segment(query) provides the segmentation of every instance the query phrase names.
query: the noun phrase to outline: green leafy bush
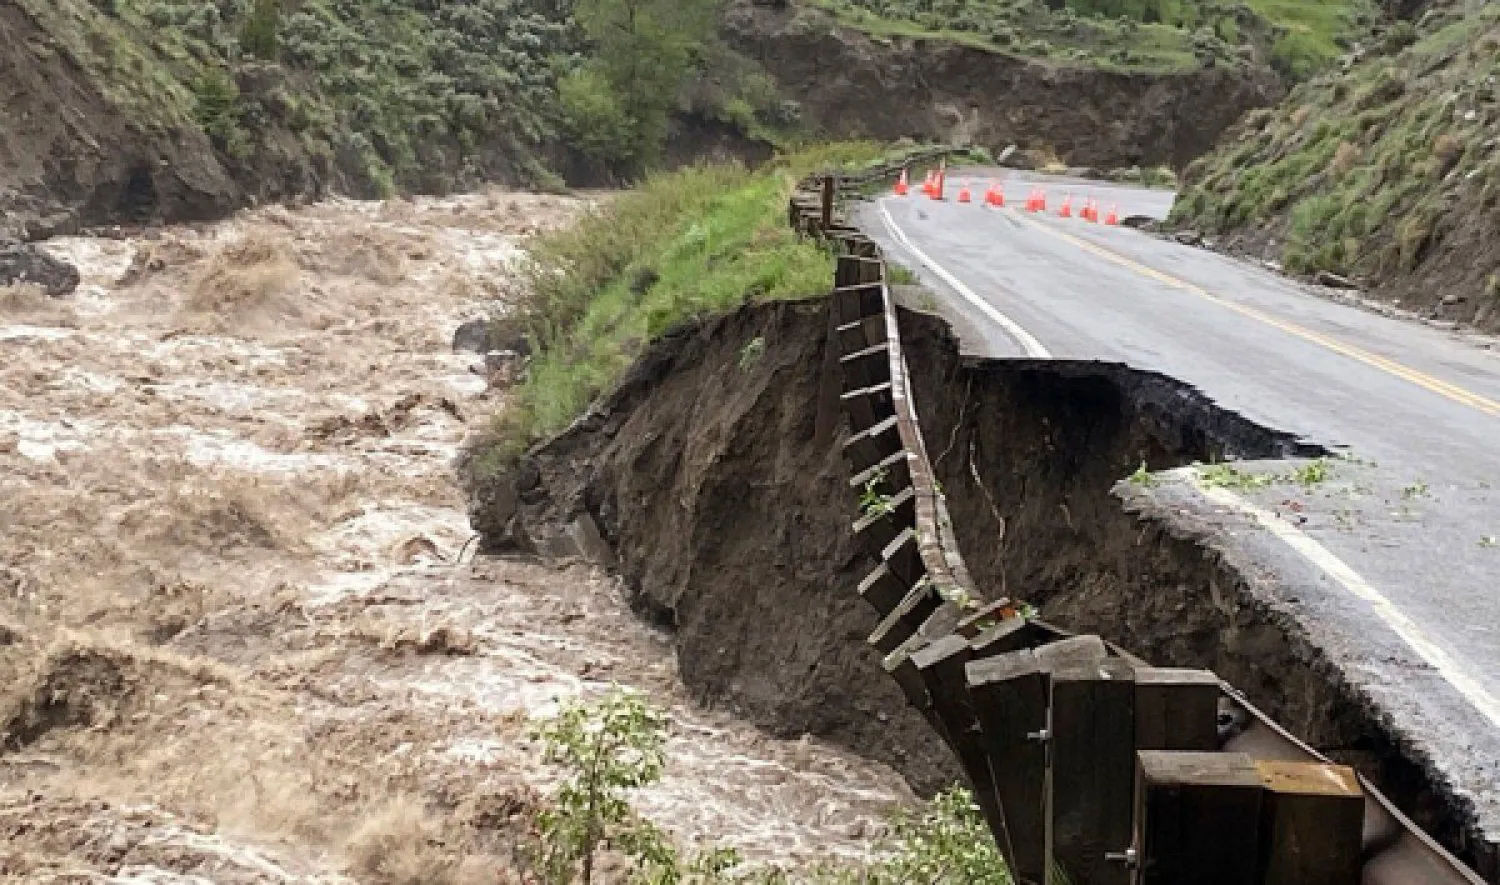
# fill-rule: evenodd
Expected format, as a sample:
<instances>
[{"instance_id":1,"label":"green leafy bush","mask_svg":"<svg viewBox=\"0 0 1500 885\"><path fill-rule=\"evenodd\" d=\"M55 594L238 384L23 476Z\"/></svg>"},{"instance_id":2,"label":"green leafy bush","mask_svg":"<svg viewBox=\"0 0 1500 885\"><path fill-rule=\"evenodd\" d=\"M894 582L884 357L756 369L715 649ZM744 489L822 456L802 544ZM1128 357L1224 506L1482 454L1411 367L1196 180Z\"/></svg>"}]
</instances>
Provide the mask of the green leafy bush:
<instances>
[{"instance_id":1,"label":"green leafy bush","mask_svg":"<svg viewBox=\"0 0 1500 885\"><path fill-rule=\"evenodd\" d=\"M567 777L551 796L550 804L535 815L536 838L529 857L533 871L548 885L591 884L598 852L606 845L631 859L636 874L654 882L675 881L678 857L667 835L633 813L626 792L658 781L664 768L666 717L646 704L639 695L616 689L594 704L576 702L564 707L558 716L541 724L533 736L544 743L546 761L564 768Z\"/></svg>"},{"instance_id":2,"label":"green leafy bush","mask_svg":"<svg viewBox=\"0 0 1500 885\"><path fill-rule=\"evenodd\" d=\"M280 0L255 0L251 10L246 17L240 32L239 41L242 49L249 54L263 60L275 60L278 56L280 16L281 12Z\"/></svg>"},{"instance_id":3,"label":"green leafy bush","mask_svg":"<svg viewBox=\"0 0 1500 885\"><path fill-rule=\"evenodd\" d=\"M1357 32L1367 0L1308 0L1294 3L1283 0L1069 0L1062 2L987 0L815 0L850 24L881 35L943 37L979 46L1107 67L1178 69L1205 63L1239 64L1241 44L1251 44L1287 75L1300 79L1328 65L1339 54L1339 40Z\"/></svg>"}]
</instances>

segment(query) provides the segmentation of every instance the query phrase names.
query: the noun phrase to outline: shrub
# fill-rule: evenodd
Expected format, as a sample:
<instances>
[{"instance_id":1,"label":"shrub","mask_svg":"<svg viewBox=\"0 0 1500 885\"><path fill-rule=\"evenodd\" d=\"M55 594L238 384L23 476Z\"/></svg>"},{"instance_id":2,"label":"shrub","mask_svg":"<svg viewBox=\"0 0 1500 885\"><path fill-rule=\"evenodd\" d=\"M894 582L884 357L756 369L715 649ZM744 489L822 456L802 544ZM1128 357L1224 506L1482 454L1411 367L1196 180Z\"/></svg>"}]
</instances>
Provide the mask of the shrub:
<instances>
[{"instance_id":1,"label":"shrub","mask_svg":"<svg viewBox=\"0 0 1500 885\"><path fill-rule=\"evenodd\" d=\"M1301 31L1292 31L1279 39L1272 45L1270 57L1272 67L1279 73L1292 79L1303 80L1309 77L1321 67L1325 59L1324 51L1317 39Z\"/></svg>"},{"instance_id":2,"label":"shrub","mask_svg":"<svg viewBox=\"0 0 1500 885\"><path fill-rule=\"evenodd\" d=\"M196 121L218 148L235 157L242 157L248 150L248 135L240 124L240 91L228 73L218 68L210 68L192 82L192 90L195 100L194 114Z\"/></svg>"},{"instance_id":3,"label":"shrub","mask_svg":"<svg viewBox=\"0 0 1500 885\"><path fill-rule=\"evenodd\" d=\"M536 814L537 841L529 857L534 870L548 885L570 885L576 880L591 885L597 851L606 843L632 860L637 873L652 871L675 873L678 857L666 835L653 825L635 816L625 797L626 792L658 781L665 765L666 717L646 704L638 695L615 689L593 706L578 701L564 708L556 718L542 724L533 737L543 741L546 761L563 767L567 777L551 796L550 806Z\"/></svg>"},{"instance_id":4,"label":"shrub","mask_svg":"<svg viewBox=\"0 0 1500 885\"><path fill-rule=\"evenodd\" d=\"M637 135L627 114L609 81L595 70L585 67L559 80L559 100L564 121L572 146L589 159L606 165L621 164L627 167L633 166L642 154L642 146L637 143Z\"/></svg>"},{"instance_id":5,"label":"shrub","mask_svg":"<svg viewBox=\"0 0 1500 885\"><path fill-rule=\"evenodd\" d=\"M253 5L241 28L239 42L243 51L257 58L270 61L276 59L279 52L280 4L281 0L255 0Z\"/></svg>"}]
</instances>

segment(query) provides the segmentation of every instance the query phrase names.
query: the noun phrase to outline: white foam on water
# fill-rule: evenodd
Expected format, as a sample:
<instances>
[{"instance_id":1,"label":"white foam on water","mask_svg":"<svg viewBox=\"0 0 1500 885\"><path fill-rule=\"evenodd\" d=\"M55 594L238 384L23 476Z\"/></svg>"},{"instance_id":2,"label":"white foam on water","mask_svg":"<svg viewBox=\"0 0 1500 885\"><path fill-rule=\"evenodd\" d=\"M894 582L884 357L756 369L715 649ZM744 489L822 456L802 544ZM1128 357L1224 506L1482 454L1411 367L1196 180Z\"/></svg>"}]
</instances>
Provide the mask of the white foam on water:
<instances>
[{"instance_id":1,"label":"white foam on water","mask_svg":"<svg viewBox=\"0 0 1500 885\"><path fill-rule=\"evenodd\" d=\"M63 451L76 451L86 448L88 438L97 433L99 425L92 421L69 419L61 419L54 421L37 420L22 413L11 410L0 410L0 435L13 435L17 437L17 452L30 460L42 463L55 461L57 453Z\"/></svg>"},{"instance_id":2,"label":"white foam on water","mask_svg":"<svg viewBox=\"0 0 1500 885\"><path fill-rule=\"evenodd\" d=\"M223 466L254 473L292 473L350 467L348 460L335 455L309 452L283 453L274 452L222 430L203 431L189 426L175 425L153 431L156 436L175 438L184 445L184 458L196 466Z\"/></svg>"},{"instance_id":3,"label":"white foam on water","mask_svg":"<svg viewBox=\"0 0 1500 885\"><path fill-rule=\"evenodd\" d=\"M21 324L0 326L0 342L57 341L73 337L77 332L71 329Z\"/></svg>"}]
</instances>

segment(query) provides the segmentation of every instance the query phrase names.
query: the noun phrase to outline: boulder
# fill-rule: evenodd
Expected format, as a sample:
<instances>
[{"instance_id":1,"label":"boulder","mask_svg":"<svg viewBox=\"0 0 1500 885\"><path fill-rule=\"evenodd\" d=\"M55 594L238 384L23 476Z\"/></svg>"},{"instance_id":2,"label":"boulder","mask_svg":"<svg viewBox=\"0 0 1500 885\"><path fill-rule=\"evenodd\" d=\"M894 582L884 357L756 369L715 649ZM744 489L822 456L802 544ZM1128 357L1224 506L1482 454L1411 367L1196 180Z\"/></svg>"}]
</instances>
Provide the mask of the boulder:
<instances>
[{"instance_id":1,"label":"boulder","mask_svg":"<svg viewBox=\"0 0 1500 885\"><path fill-rule=\"evenodd\" d=\"M490 321L486 318L476 318L461 324L454 333L452 344L452 348L455 353L465 352L483 354L490 350Z\"/></svg>"},{"instance_id":2,"label":"boulder","mask_svg":"<svg viewBox=\"0 0 1500 885\"><path fill-rule=\"evenodd\" d=\"M64 261L54 258L36 247L28 244L0 245L0 285L10 285L20 283L31 283L42 286L51 297L62 297L74 291L80 283L80 275L76 268Z\"/></svg>"}]
</instances>

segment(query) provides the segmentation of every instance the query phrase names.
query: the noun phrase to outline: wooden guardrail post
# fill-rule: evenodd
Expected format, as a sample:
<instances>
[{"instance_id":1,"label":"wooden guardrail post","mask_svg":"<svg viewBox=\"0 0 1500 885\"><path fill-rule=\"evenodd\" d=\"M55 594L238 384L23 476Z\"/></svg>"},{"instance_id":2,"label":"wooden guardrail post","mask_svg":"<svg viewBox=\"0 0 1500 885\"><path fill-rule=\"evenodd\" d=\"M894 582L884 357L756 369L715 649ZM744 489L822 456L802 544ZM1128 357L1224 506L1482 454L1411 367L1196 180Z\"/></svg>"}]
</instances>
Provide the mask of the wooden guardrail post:
<instances>
[{"instance_id":1,"label":"wooden guardrail post","mask_svg":"<svg viewBox=\"0 0 1500 885\"><path fill-rule=\"evenodd\" d=\"M1263 794L1262 779L1253 761L1245 754L1141 751L1138 756L1135 820L1135 849L1127 859L1138 868L1140 885L1257 885L1258 848Z\"/></svg>"},{"instance_id":2,"label":"wooden guardrail post","mask_svg":"<svg viewBox=\"0 0 1500 885\"><path fill-rule=\"evenodd\" d=\"M1050 676L1031 650L1022 650L966 664L966 677L990 769L990 784L975 784L977 790L991 789L1004 821L1004 828L994 835L1018 885L1046 885L1051 846L1046 806L1048 719Z\"/></svg>"},{"instance_id":3,"label":"wooden guardrail post","mask_svg":"<svg viewBox=\"0 0 1500 885\"><path fill-rule=\"evenodd\" d=\"M1221 687L1217 676L1210 671L1160 668L1136 668L1135 689L1136 750L1166 750L1210 752L1219 749L1217 719Z\"/></svg>"},{"instance_id":4,"label":"wooden guardrail post","mask_svg":"<svg viewBox=\"0 0 1500 885\"><path fill-rule=\"evenodd\" d=\"M1256 761L1256 767L1265 788L1261 821L1261 885L1358 885L1361 877L1364 793L1353 770L1343 766L1304 762Z\"/></svg>"},{"instance_id":5,"label":"wooden guardrail post","mask_svg":"<svg viewBox=\"0 0 1500 885\"><path fill-rule=\"evenodd\" d=\"M821 204L821 226L825 231L833 225L833 213L837 180L835 176L829 175L822 179Z\"/></svg>"},{"instance_id":6,"label":"wooden guardrail post","mask_svg":"<svg viewBox=\"0 0 1500 885\"><path fill-rule=\"evenodd\" d=\"M1134 675L1130 665L1115 657L1091 663L1068 664L1052 669L1052 821L1056 860L1067 872L1073 885L1130 885L1131 873L1125 865L1107 860L1107 855L1124 851L1130 846L1135 762Z\"/></svg>"}]
</instances>

